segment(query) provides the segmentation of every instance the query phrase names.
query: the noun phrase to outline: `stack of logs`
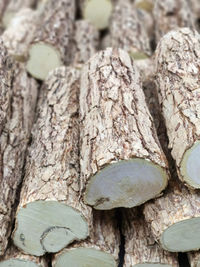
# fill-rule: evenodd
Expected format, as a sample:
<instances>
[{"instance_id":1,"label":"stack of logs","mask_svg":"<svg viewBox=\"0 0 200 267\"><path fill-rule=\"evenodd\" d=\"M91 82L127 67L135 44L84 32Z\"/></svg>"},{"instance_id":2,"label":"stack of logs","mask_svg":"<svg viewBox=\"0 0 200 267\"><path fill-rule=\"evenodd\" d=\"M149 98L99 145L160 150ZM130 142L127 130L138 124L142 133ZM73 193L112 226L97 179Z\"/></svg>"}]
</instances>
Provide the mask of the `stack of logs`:
<instances>
[{"instance_id":1,"label":"stack of logs","mask_svg":"<svg viewBox=\"0 0 200 267\"><path fill-rule=\"evenodd\" d=\"M184 252L184 266L200 267L200 162L200 33L199 35L200 5L199 0L16 0L0 0L0 171L0 267L96 267L139 266L176 267L181 266L179 252Z\"/></svg>"}]
</instances>

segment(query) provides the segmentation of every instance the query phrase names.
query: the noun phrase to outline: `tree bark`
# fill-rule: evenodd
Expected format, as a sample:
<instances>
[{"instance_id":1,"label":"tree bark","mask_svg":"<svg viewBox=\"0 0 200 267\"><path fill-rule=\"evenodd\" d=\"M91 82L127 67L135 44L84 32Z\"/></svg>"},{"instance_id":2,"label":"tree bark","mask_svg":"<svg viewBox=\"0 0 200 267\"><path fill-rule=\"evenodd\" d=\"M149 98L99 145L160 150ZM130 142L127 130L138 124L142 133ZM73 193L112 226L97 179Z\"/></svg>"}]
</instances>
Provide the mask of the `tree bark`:
<instances>
[{"instance_id":1,"label":"tree bark","mask_svg":"<svg viewBox=\"0 0 200 267\"><path fill-rule=\"evenodd\" d=\"M159 195L162 190L166 187L168 176L167 165L165 157L160 147L154 127L153 121L145 102L145 98L142 89L139 73L137 69L126 52L120 49L115 49L109 48L92 57L84 67L82 73L80 99L81 135L81 188L85 202L97 209L110 209L116 207L130 207L139 205L150 199ZM142 170L142 166L146 167Z\"/></svg>"},{"instance_id":2,"label":"tree bark","mask_svg":"<svg viewBox=\"0 0 200 267\"><path fill-rule=\"evenodd\" d=\"M148 263L150 266L157 265L157 264L168 267L179 267L178 260L178 255L175 253L170 253L162 249L155 241L151 233L150 227L146 223L144 218L137 209L128 209L123 211L123 234L125 237L125 251L124 266L127 267L135 266L139 266L146 263L148 267Z\"/></svg>"},{"instance_id":3,"label":"tree bark","mask_svg":"<svg viewBox=\"0 0 200 267\"><path fill-rule=\"evenodd\" d=\"M200 54L200 36L196 31L192 31L187 28L183 28L169 33L162 39L156 50L156 76L159 99L166 125L168 137L169 137L169 146L172 156L176 162L179 178L191 188L200 188L199 169L199 157L200 151L199 147L200 133L200 129L199 125L200 121L199 98L200 94L199 86L200 84L199 80Z\"/></svg>"},{"instance_id":4,"label":"tree bark","mask_svg":"<svg viewBox=\"0 0 200 267\"><path fill-rule=\"evenodd\" d=\"M155 27L155 31L156 43L158 43L162 36L166 34L170 31L175 29L179 27L186 27L193 28L194 26L194 18L191 9L191 5L190 5L188 0L164 0L162 1L156 0L154 6L153 14L154 14Z\"/></svg>"},{"instance_id":5,"label":"tree bark","mask_svg":"<svg viewBox=\"0 0 200 267\"><path fill-rule=\"evenodd\" d=\"M15 16L12 20L9 26L4 32L2 36L2 38L7 48L9 53L18 61L26 61L27 59L28 48L32 40L33 40L37 25L38 18L38 14L36 12L29 8L24 8L17 12Z\"/></svg>"},{"instance_id":6,"label":"tree bark","mask_svg":"<svg viewBox=\"0 0 200 267\"><path fill-rule=\"evenodd\" d=\"M200 255L199 251L195 252L191 252L187 253L189 262L190 263L190 267L199 267L200 265L199 266L200 262Z\"/></svg>"},{"instance_id":7,"label":"tree bark","mask_svg":"<svg viewBox=\"0 0 200 267\"><path fill-rule=\"evenodd\" d=\"M36 31L35 38L31 44L29 51L29 59L27 63L27 69L30 74L37 79L44 80L50 71L68 62L71 51L69 46L71 38L73 31L75 15L75 0L62 0L58 1L50 0L46 3L45 7L41 13L41 23Z\"/></svg>"},{"instance_id":8,"label":"tree bark","mask_svg":"<svg viewBox=\"0 0 200 267\"><path fill-rule=\"evenodd\" d=\"M2 131L0 138L0 152L1 150L0 159L1 170L0 185L0 207L1 205L0 214L0 255L2 255L7 247L8 239L10 235L13 221L13 209L15 209L16 195L18 191L20 183L22 182L23 170L23 166L27 147L29 140L32 125L34 118L34 113L36 104L38 87L36 81L28 76L23 66L17 63L16 65L12 87L13 92L12 93L10 108L8 110L6 119L7 121Z\"/></svg>"},{"instance_id":9,"label":"tree bark","mask_svg":"<svg viewBox=\"0 0 200 267\"><path fill-rule=\"evenodd\" d=\"M27 160L25 170L25 176L22 188L13 237L15 245L25 252L33 255L40 256L48 252L57 252L75 240L80 240L84 239L88 236L91 219L91 208L84 205L80 199L79 192L79 123L78 113L79 107L78 101L79 87L79 71L74 68L69 68L61 67L50 73L42 89L43 93L42 100L38 100L40 104L37 119L32 132L32 142L28 152Z\"/></svg>"},{"instance_id":10,"label":"tree bark","mask_svg":"<svg viewBox=\"0 0 200 267\"><path fill-rule=\"evenodd\" d=\"M70 247L62 251L56 255L53 260L53 267L57 267L76 266L101 266L118 267L118 258L120 242L120 235L114 211L105 212L95 211L93 213L93 222L92 227L89 238L85 241L78 243L74 244Z\"/></svg>"}]
</instances>

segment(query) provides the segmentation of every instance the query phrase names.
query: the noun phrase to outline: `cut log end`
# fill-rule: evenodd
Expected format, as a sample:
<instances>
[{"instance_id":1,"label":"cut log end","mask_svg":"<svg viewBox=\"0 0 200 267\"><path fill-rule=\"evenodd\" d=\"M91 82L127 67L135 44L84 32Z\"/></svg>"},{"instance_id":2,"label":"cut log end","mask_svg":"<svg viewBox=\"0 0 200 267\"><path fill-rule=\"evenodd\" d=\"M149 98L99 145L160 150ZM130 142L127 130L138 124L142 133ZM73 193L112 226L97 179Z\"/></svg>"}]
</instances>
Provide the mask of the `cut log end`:
<instances>
[{"instance_id":1,"label":"cut log end","mask_svg":"<svg viewBox=\"0 0 200 267\"><path fill-rule=\"evenodd\" d=\"M123 160L117 163L112 164L109 166L107 166L91 178L87 186L84 198L84 202L92 206L96 209L103 210L107 210L112 209L118 207L126 207L128 208L140 205L149 200L159 195L165 188L167 184L168 178L166 171L159 166L151 162L144 159L135 158L131 160Z\"/></svg>"},{"instance_id":2,"label":"cut log end","mask_svg":"<svg viewBox=\"0 0 200 267\"><path fill-rule=\"evenodd\" d=\"M37 256L43 255L47 252L57 252L64 248L70 243L75 240L79 240L87 238L88 233L88 226L86 222L81 213L74 209L62 203L55 201L36 201L28 204L23 208L18 211L17 216L16 228L13 237L14 242L17 247L21 249L26 253Z\"/></svg>"},{"instance_id":3,"label":"cut log end","mask_svg":"<svg viewBox=\"0 0 200 267\"><path fill-rule=\"evenodd\" d=\"M27 64L27 70L33 77L37 79L44 80L47 76L49 72L50 71L62 65L62 62L61 57L59 53L56 49L56 48L48 44L42 42L38 43L32 44L29 50L29 58Z\"/></svg>"},{"instance_id":4,"label":"cut log end","mask_svg":"<svg viewBox=\"0 0 200 267\"><path fill-rule=\"evenodd\" d=\"M161 239L160 239L162 247L166 250L173 252L184 252L196 250L200 249L200 227L199 229L200 221L200 217L198 218L193 218L181 221L174 224L169 227L165 230L161 236Z\"/></svg>"},{"instance_id":5,"label":"cut log end","mask_svg":"<svg viewBox=\"0 0 200 267\"><path fill-rule=\"evenodd\" d=\"M75 248L77 249L72 249L68 251L63 253L56 258L55 262L54 267L65 267L69 266L84 267L84 266L91 267L97 266L106 267L117 267L116 262L111 254L91 248Z\"/></svg>"},{"instance_id":6,"label":"cut log end","mask_svg":"<svg viewBox=\"0 0 200 267\"><path fill-rule=\"evenodd\" d=\"M112 11L112 5L111 0L100 0L102 1L96 0L91 0L89 1L87 0L84 6L83 15L84 19L85 19L91 22L97 29L101 30L107 28L109 23L109 19Z\"/></svg>"},{"instance_id":7,"label":"cut log end","mask_svg":"<svg viewBox=\"0 0 200 267\"><path fill-rule=\"evenodd\" d=\"M186 151L183 157L180 167L180 173L183 179L187 184L193 188L199 189L200 187L200 141L197 141L191 148Z\"/></svg>"},{"instance_id":8,"label":"cut log end","mask_svg":"<svg viewBox=\"0 0 200 267\"><path fill-rule=\"evenodd\" d=\"M7 260L0 262L0 267L40 267L39 265L31 261L22 260L18 259L10 259L8 260Z\"/></svg>"}]
</instances>

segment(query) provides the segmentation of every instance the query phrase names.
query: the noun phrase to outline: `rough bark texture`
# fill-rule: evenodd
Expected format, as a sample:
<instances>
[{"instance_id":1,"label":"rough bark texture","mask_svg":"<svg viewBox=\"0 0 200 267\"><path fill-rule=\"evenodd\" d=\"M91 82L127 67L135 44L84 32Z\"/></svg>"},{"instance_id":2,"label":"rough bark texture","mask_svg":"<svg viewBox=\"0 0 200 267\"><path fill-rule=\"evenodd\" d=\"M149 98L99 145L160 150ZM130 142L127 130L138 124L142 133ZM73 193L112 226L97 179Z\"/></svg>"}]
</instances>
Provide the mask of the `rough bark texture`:
<instances>
[{"instance_id":1,"label":"rough bark texture","mask_svg":"<svg viewBox=\"0 0 200 267\"><path fill-rule=\"evenodd\" d=\"M170 31L179 27L190 27L190 28L194 27L194 18L191 9L191 5L190 5L188 0L165 0L161 1L157 0L155 2L153 13L154 14L155 26L155 30L156 42L158 43L161 37L163 36Z\"/></svg>"},{"instance_id":2,"label":"rough bark texture","mask_svg":"<svg viewBox=\"0 0 200 267\"><path fill-rule=\"evenodd\" d=\"M16 60L23 61L25 61L27 57L28 49L29 45L33 39L36 30L38 19L38 14L34 11L33 10L28 8L24 8L17 12L15 16L12 20L9 26L4 32L2 36L2 38L10 54L14 56Z\"/></svg>"},{"instance_id":3,"label":"rough bark texture","mask_svg":"<svg viewBox=\"0 0 200 267\"><path fill-rule=\"evenodd\" d=\"M175 253L170 253L162 249L155 241L152 235L151 230L148 224L146 224L144 217L135 209L128 209L123 211L123 233L125 237L125 251L124 266L127 267L135 266L137 264L148 263L157 264L155 263L165 264L169 264L166 266L178 267L178 255Z\"/></svg>"},{"instance_id":4,"label":"rough bark texture","mask_svg":"<svg viewBox=\"0 0 200 267\"><path fill-rule=\"evenodd\" d=\"M73 244L72 246L66 249L55 255L54 259L53 260L53 267L57 267L56 263L59 257L70 251L74 249L81 248L90 248L110 254L113 256L116 266L117 267L117 265L119 258L118 258L120 243L120 235L115 213L115 211L99 211L93 210L93 215L92 224L91 228L90 235L85 241L78 243Z\"/></svg>"},{"instance_id":5,"label":"rough bark texture","mask_svg":"<svg viewBox=\"0 0 200 267\"><path fill-rule=\"evenodd\" d=\"M167 165L165 157L160 147L154 128L153 122L145 102L145 98L142 90L138 71L126 52L120 49L113 49L109 48L104 51L100 52L90 59L83 69L82 74L80 98L81 134L81 163L82 185L82 191L84 191L91 177L107 165L123 160L127 160L135 157L148 159L165 169Z\"/></svg>"},{"instance_id":6,"label":"rough bark texture","mask_svg":"<svg viewBox=\"0 0 200 267\"><path fill-rule=\"evenodd\" d=\"M187 28L183 28L169 33L163 37L156 50L156 76L159 99L161 106L167 129L167 133L169 138L169 147L176 164L180 179L184 180L180 172L180 166L184 154L196 141L200 139L200 129L199 125L200 121L199 98L200 93L199 88L200 83L199 80L200 56L200 36L196 31L192 31Z\"/></svg>"},{"instance_id":7,"label":"rough bark texture","mask_svg":"<svg viewBox=\"0 0 200 267\"><path fill-rule=\"evenodd\" d=\"M0 139L1 162L0 163L1 168L0 177L0 193L1 191L0 200L0 229L1 227L0 236L0 255L2 255L5 251L10 234L13 221L13 210L15 207L16 196L18 188L22 180L22 173L25 155L30 135L32 125L34 118L34 113L36 104L38 87L36 81L28 76L23 66L18 64L17 63L15 70L12 88L13 88L10 107L7 113L7 121L3 129Z\"/></svg>"},{"instance_id":8,"label":"rough bark texture","mask_svg":"<svg viewBox=\"0 0 200 267\"><path fill-rule=\"evenodd\" d=\"M190 267L199 267L200 265L200 255L199 251L195 252L191 252L187 253L190 265Z\"/></svg>"},{"instance_id":9,"label":"rough bark texture","mask_svg":"<svg viewBox=\"0 0 200 267\"><path fill-rule=\"evenodd\" d=\"M12 85L13 72L14 68L12 59L11 58L8 54L7 50L1 38L0 40L0 134L1 134L4 124L6 120L6 116L9 106L10 102L10 98L12 93L11 85Z\"/></svg>"}]
</instances>

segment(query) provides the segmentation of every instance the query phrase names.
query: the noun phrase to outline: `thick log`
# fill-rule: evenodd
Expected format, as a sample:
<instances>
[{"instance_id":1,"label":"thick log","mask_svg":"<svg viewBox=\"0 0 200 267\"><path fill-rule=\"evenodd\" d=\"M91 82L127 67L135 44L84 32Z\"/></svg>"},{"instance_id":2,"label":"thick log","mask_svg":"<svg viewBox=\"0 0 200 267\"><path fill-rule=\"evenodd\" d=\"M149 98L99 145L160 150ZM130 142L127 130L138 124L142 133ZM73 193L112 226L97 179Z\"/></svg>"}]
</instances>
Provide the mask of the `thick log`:
<instances>
[{"instance_id":1,"label":"thick log","mask_svg":"<svg viewBox=\"0 0 200 267\"><path fill-rule=\"evenodd\" d=\"M78 267L91 266L102 266L117 267L120 242L120 235L114 211L101 212L99 211L93 211L93 222L89 238L87 240L80 243L77 243L55 255L53 262L53 267L80 266Z\"/></svg>"},{"instance_id":2,"label":"thick log","mask_svg":"<svg viewBox=\"0 0 200 267\"><path fill-rule=\"evenodd\" d=\"M153 11L155 23L155 31L156 43L158 43L162 36L166 34L170 31L175 29L179 27L186 27L193 28L194 26L194 17L191 10L191 5L189 4L189 0L155 0L154 9Z\"/></svg>"},{"instance_id":3,"label":"thick log","mask_svg":"<svg viewBox=\"0 0 200 267\"><path fill-rule=\"evenodd\" d=\"M135 209L128 209L123 211L123 234L125 237L125 250L124 265L125 267L140 266L151 267L155 266L162 267L179 267L178 260L178 255L175 253L171 253L163 250L155 241L152 235L151 230L148 224L146 224L144 217Z\"/></svg>"},{"instance_id":4,"label":"thick log","mask_svg":"<svg viewBox=\"0 0 200 267\"><path fill-rule=\"evenodd\" d=\"M199 142L200 138L200 126L199 128L200 118L199 100L200 94L199 83L200 63L200 35L195 31L189 30L187 27L170 32L161 39L156 51L156 78L160 104L165 121L169 140L169 146L172 156L176 162L177 171L180 179L190 187L195 188L200 188L199 166L200 162L200 146Z\"/></svg>"},{"instance_id":5,"label":"thick log","mask_svg":"<svg viewBox=\"0 0 200 267\"><path fill-rule=\"evenodd\" d=\"M38 85L35 80L29 77L24 69L23 65L16 64L12 88L11 104L6 117L7 121L0 137L0 163L1 167L0 190L0 207L1 205L0 214L0 255L3 254L7 246L9 236L10 236L12 225L14 218L14 212L17 192L22 181L24 160L27 147L29 140L32 125L34 118L34 113L37 99Z\"/></svg>"},{"instance_id":6,"label":"thick log","mask_svg":"<svg viewBox=\"0 0 200 267\"><path fill-rule=\"evenodd\" d=\"M84 239L88 236L91 219L91 208L84 205L80 199L79 192L79 120L78 112L79 106L78 100L79 88L79 71L74 68L69 68L61 67L50 73L44 84L42 98L39 102L40 103L37 120L33 128L32 135L32 142L29 148L25 170L25 176L20 198L20 203L17 211L15 229L13 233L14 244L26 253L33 255L40 256L48 252L57 252L59 251L75 240L80 240Z\"/></svg>"},{"instance_id":7,"label":"thick log","mask_svg":"<svg viewBox=\"0 0 200 267\"><path fill-rule=\"evenodd\" d=\"M115 207L131 207L139 205L152 198L157 197L167 184L168 176L166 159L160 147L154 127L153 121L146 104L144 95L142 89L139 72L129 56L126 52L120 49L116 49L108 48L92 57L84 67L82 73L80 99L81 133L81 187L85 203L90 205L97 209L111 209Z\"/></svg>"},{"instance_id":8,"label":"thick log","mask_svg":"<svg viewBox=\"0 0 200 267\"><path fill-rule=\"evenodd\" d=\"M9 53L18 61L23 61L27 60L28 50L28 48L30 44L34 37L35 32L37 27L38 18L38 14L36 12L29 8L24 8L17 12L15 16L10 23L8 28L3 32L2 38L7 48Z\"/></svg>"},{"instance_id":9,"label":"thick log","mask_svg":"<svg viewBox=\"0 0 200 267\"><path fill-rule=\"evenodd\" d=\"M70 53L70 41L72 37L74 20L75 18L75 0L63 0L57 1L53 0L49 0L46 4L43 10L40 15L41 19L41 22L36 31L35 38L32 42L29 51L29 59L27 63L27 71L34 77L41 80L44 80L48 74L48 72L68 62Z\"/></svg>"}]
</instances>

